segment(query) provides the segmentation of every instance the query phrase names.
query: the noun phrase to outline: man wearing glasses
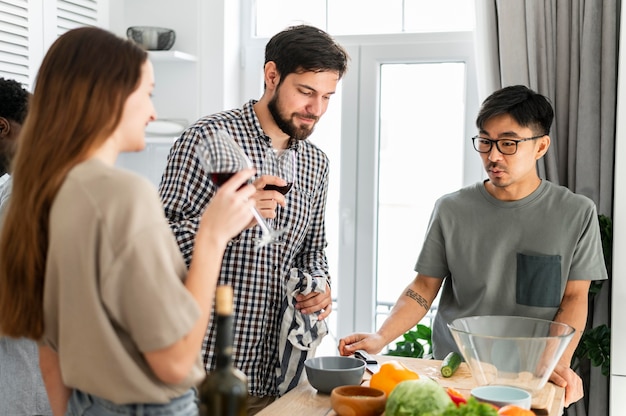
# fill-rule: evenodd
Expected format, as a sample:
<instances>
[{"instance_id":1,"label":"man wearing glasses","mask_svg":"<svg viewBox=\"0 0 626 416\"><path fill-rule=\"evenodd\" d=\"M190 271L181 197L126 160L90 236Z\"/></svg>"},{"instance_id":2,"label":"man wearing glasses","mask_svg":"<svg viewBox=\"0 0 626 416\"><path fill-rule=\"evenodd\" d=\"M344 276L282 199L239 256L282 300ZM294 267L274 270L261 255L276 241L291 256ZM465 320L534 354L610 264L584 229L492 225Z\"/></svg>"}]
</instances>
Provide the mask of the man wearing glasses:
<instances>
[{"instance_id":1,"label":"man wearing glasses","mask_svg":"<svg viewBox=\"0 0 626 416\"><path fill-rule=\"evenodd\" d=\"M376 354L424 318L441 287L442 292L433 326L433 352L436 359L442 359L451 351L459 351L446 325L456 318L479 315L513 315L559 321L570 325L578 331L551 375L551 381L565 388L565 406L583 397L582 380L568 366L586 323L589 281L607 279L595 205L590 199L540 178L535 164L549 149L553 109L546 98L523 86L510 86L497 91L485 100L477 117L478 135L471 139L483 162L488 178L484 181L444 196L437 201L416 266L417 275L400 296L380 330L374 334L352 334L340 340L339 348L341 355L349 355L360 349Z\"/></svg>"}]
</instances>

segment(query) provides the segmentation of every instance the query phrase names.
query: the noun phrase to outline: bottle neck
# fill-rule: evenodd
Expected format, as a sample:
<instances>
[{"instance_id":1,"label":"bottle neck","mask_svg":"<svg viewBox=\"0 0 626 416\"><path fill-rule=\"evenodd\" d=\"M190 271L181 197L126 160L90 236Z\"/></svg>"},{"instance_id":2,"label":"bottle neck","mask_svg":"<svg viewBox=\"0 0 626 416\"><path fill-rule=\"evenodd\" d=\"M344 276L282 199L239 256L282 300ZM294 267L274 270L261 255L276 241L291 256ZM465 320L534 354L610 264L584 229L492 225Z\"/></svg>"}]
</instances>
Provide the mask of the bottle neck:
<instances>
[{"instance_id":1,"label":"bottle neck","mask_svg":"<svg viewBox=\"0 0 626 416\"><path fill-rule=\"evenodd\" d=\"M233 334L233 319L232 315L219 315L218 313L216 322L217 332L215 351L216 353L216 368L219 369L232 366L233 359L232 358Z\"/></svg>"}]
</instances>

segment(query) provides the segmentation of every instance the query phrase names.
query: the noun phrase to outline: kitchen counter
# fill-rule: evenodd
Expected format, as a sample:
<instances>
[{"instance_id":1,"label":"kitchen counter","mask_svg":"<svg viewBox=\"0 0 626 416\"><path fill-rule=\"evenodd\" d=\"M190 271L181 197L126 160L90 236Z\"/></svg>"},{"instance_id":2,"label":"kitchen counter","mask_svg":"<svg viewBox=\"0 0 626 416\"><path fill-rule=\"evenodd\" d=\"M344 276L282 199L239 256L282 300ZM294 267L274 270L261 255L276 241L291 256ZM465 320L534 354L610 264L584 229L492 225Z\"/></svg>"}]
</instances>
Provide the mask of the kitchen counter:
<instances>
[{"instance_id":1,"label":"kitchen counter","mask_svg":"<svg viewBox=\"0 0 626 416\"><path fill-rule=\"evenodd\" d=\"M312 416L337 416L330 406L330 395L318 393L309 383L305 381L259 413L259 416L293 415ZM439 371L441 361L399 357L383 356L375 356L380 363L390 360L398 360L422 376L433 378L443 387L452 387L467 397L469 397L471 389L476 385L466 364L462 363L460 367L451 378L443 378ZM564 389L548 383L543 389L533 396L532 408L537 415L560 416L563 410L564 396ZM367 385L369 381L370 375L366 370L362 384Z\"/></svg>"}]
</instances>

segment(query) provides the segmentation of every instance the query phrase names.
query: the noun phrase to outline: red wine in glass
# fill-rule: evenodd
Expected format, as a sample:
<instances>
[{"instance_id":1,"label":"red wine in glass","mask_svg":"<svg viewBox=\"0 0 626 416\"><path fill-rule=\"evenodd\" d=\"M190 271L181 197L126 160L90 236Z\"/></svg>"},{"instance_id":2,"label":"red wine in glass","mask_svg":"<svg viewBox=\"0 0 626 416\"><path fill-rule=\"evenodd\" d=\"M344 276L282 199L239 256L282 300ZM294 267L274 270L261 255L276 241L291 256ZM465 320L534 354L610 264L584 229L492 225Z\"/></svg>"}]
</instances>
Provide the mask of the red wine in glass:
<instances>
[{"instance_id":1,"label":"red wine in glass","mask_svg":"<svg viewBox=\"0 0 626 416\"><path fill-rule=\"evenodd\" d=\"M272 184L265 185L264 190L274 190L279 192L284 195L288 193L292 187L295 179L296 163L296 152L292 149L286 149L282 150L270 149L266 154L263 165L264 172L268 174L280 177L287 183L285 186L280 186Z\"/></svg>"},{"instance_id":2,"label":"red wine in glass","mask_svg":"<svg viewBox=\"0 0 626 416\"><path fill-rule=\"evenodd\" d=\"M284 186L270 185L266 185L263 190L274 190L279 192L284 195L288 193L292 187L293 183L286 183L288 184Z\"/></svg>"},{"instance_id":3,"label":"red wine in glass","mask_svg":"<svg viewBox=\"0 0 626 416\"><path fill-rule=\"evenodd\" d=\"M235 172L213 172L211 173L210 174L211 180L219 187L223 185L226 182L233 176L235 175Z\"/></svg>"}]
</instances>

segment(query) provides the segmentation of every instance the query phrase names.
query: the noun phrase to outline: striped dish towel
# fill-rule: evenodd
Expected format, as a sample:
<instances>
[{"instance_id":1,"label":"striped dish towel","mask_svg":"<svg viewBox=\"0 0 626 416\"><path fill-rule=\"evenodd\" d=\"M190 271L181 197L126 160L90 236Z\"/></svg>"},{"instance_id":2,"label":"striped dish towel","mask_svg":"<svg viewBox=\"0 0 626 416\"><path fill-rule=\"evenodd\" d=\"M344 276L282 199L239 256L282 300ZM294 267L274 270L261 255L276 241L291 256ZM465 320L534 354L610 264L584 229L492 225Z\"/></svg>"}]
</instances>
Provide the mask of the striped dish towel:
<instances>
[{"instance_id":1,"label":"striped dish towel","mask_svg":"<svg viewBox=\"0 0 626 416\"><path fill-rule=\"evenodd\" d=\"M296 302L295 296L299 294L308 294L312 292L325 293L326 289L326 279L322 277L314 277L293 267L290 271L290 276L286 285L286 296L281 306L282 320L279 343L279 353L280 367L276 369L279 394L282 395L294 388L300 381L304 372L304 361L308 358L313 357L317 347L328 332L326 322L317 319L320 312L309 314L303 314L295 308Z\"/></svg>"}]
</instances>

